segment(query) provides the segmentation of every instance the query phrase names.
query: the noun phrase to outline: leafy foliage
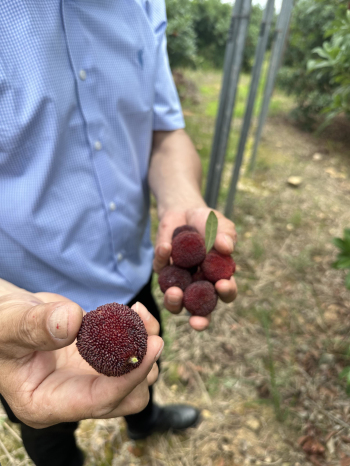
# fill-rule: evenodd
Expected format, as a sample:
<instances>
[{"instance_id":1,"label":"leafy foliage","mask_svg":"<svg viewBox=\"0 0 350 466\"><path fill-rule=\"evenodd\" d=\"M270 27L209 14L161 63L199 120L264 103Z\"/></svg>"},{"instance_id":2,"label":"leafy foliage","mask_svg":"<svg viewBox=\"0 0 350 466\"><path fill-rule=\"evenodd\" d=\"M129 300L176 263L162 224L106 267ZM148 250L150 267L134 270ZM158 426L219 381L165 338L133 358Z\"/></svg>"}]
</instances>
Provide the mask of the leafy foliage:
<instances>
[{"instance_id":1,"label":"leafy foliage","mask_svg":"<svg viewBox=\"0 0 350 466\"><path fill-rule=\"evenodd\" d=\"M333 243L339 250L338 257L337 255L337 260L333 263L333 267L337 269L349 269L349 271L346 277L345 283L347 287L350 291L350 228L344 230L344 238L334 238Z\"/></svg>"},{"instance_id":2,"label":"leafy foliage","mask_svg":"<svg viewBox=\"0 0 350 466\"><path fill-rule=\"evenodd\" d=\"M168 24L167 33L169 58L172 67L187 66L205 66L219 68L223 66L227 37L232 15L232 5L216 0L166 0L167 8ZM262 9L257 5L253 5L249 25L243 59L243 69L248 72L251 68L259 35L262 13Z\"/></svg>"},{"instance_id":3,"label":"leafy foliage","mask_svg":"<svg viewBox=\"0 0 350 466\"><path fill-rule=\"evenodd\" d=\"M167 44L170 63L172 67L187 66L194 66L196 61L196 55L197 51L196 40L191 2L187 0L167 0L166 4L167 8L168 25L167 28Z\"/></svg>"},{"instance_id":4,"label":"leafy foliage","mask_svg":"<svg viewBox=\"0 0 350 466\"><path fill-rule=\"evenodd\" d=\"M339 376L340 378L345 379L346 385L346 391L347 395L350 395L350 367L346 367L340 372ZM346 355L349 356L350 356L350 354ZM350 353L350 351L347 352Z\"/></svg>"},{"instance_id":5,"label":"leafy foliage","mask_svg":"<svg viewBox=\"0 0 350 466\"><path fill-rule=\"evenodd\" d=\"M199 61L203 61L215 67L221 67L223 63L227 36L230 24L232 6L219 0L193 0L191 3L195 34L196 34L196 41L198 49Z\"/></svg>"},{"instance_id":6,"label":"leafy foliage","mask_svg":"<svg viewBox=\"0 0 350 466\"><path fill-rule=\"evenodd\" d=\"M278 75L278 85L291 94L295 95L296 105L293 115L306 129L311 129L318 120L318 116L327 108L332 105L333 95L339 84L333 79L331 67L308 69L307 64L312 59L314 49L318 50L331 43L333 37L329 33L332 27L336 27L336 18L344 16L347 6L343 0L298 0L293 11L289 36L289 40L284 59L284 65Z\"/></svg>"},{"instance_id":7,"label":"leafy foliage","mask_svg":"<svg viewBox=\"0 0 350 466\"><path fill-rule=\"evenodd\" d=\"M330 42L324 42L322 47L318 47L313 50L320 58L316 60L309 60L308 65L308 69L312 71L317 70L321 76L323 75L330 76L330 82L335 88L331 98L331 104L323 110L328 114L327 120L329 120L338 114L343 112L350 117L350 11L348 10L344 18L337 18L333 23L331 28L327 31L327 35L331 37Z\"/></svg>"},{"instance_id":8,"label":"leafy foliage","mask_svg":"<svg viewBox=\"0 0 350 466\"><path fill-rule=\"evenodd\" d=\"M338 0L299 0L293 10L290 28L288 45L285 52L284 65L281 69L278 76L277 84L290 94L296 95L296 107L292 114L304 127L311 129L315 123L317 115L331 102L331 94L333 87L330 83L330 75L322 74L316 72L308 73L306 64L312 55L312 50L323 45L325 33L335 17L335 7L339 4Z\"/></svg>"}]
</instances>

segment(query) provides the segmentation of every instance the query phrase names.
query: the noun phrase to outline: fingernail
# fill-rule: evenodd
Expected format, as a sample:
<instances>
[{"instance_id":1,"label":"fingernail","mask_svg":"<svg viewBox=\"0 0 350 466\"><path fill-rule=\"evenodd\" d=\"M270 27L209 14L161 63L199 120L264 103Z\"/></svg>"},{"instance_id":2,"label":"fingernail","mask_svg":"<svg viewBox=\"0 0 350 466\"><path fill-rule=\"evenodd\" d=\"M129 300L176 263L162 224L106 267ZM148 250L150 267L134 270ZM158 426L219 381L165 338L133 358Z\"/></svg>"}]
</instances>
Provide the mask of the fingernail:
<instances>
[{"instance_id":1,"label":"fingernail","mask_svg":"<svg viewBox=\"0 0 350 466\"><path fill-rule=\"evenodd\" d=\"M140 315L140 307L141 303L140 302L136 302L132 307L135 312L139 315ZM150 320L151 316L150 312L146 309L147 312L143 312L142 320L145 321L146 321Z\"/></svg>"},{"instance_id":2,"label":"fingernail","mask_svg":"<svg viewBox=\"0 0 350 466\"><path fill-rule=\"evenodd\" d=\"M139 313L139 302L137 301L132 307L133 310L137 313Z\"/></svg>"},{"instance_id":3,"label":"fingernail","mask_svg":"<svg viewBox=\"0 0 350 466\"><path fill-rule=\"evenodd\" d=\"M160 245L158 249L158 254L163 258L168 258L168 257L170 250L170 246L166 244L162 244L164 245Z\"/></svg>"},{"instance_id":4,"label":"fingernail","mask_svg":"<svg viewBox=\"0 0 350 466\"><path fill-rule=\"evenodd\" d=\"M51 314L49 321L49 328L50 332L54 338L61 339L66 339L68 336L68 316L69 312L67 306L63 305L64 306L57 307Z\"/></svg>"},{"instance_id":5,"label":"fingernail","mask_svg":"<svg viewBox=\"0 0 350 466\"><path fill-rule=\"evenodd\" d=\"M155 357L155 362L158 360L163 350L164 346L164 342L163 340L162 345L160 349Z\"/></svg>"},{"instance_id":6,"label":"fingernail","mask_svg":"<svg viewBox=\"0 0 350 466\"><path fill-rule=\"evenodd\" d=\"M233 240L230 236L226 235L225 236L225 240L228 246L230 251L233 252L234 246Z\"/></svg>"},{"instance_id":7,"label":"fingernail","mask_svg":"<svg viewBox=\"0 0 350 466\"><path fill-rule=\"evenodd\" d=\"M180 304L180 299L178 297L170 295L169 297L168 295L168 303L172 305L177 306Z\"/></svg>"}]
</instances>

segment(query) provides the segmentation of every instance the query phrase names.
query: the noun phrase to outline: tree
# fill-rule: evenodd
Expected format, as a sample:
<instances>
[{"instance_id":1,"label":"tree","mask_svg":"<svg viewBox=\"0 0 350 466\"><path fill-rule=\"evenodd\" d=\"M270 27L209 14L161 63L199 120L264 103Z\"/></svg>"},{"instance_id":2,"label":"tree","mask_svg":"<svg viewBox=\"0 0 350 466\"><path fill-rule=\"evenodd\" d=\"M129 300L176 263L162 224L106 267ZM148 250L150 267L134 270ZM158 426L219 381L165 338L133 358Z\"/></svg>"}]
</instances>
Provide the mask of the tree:
<instances>
[{"instance_id":1,"label":"tree","mask_svg":"<svg viewBox=\"0 0 350 466\"><path fill-rule=\"evenodd\" d=\"M342 112L350 118L350 13L349 9L344 17L338 13L337 17L328 31L325 36L331 37L330 41L325 41L322 46L314 49L313 53L318 55L319 59L311 59L308 63L308 69L311 71L317 71L322 76L330 76L330 83L334 88L331 97L330 105L323 110L327 113L326 123Z\"/></svg>"},{"instance_id":2,"label":"tree","mask_svg":"<svg viewBox=\"0 0 350 466\"><path fill-rule=\"evenodd\" d=\"M332 94L337 86L332 78L330 69L325 67L323 71L307 69L307 64L312 57L313 50L318 47L323 47L324 42L329 42L331 38L325 37L337 15L344 13L346 6L342 0L299 0L293 10L288 43L284 59L284 65L279 72L278 85L296 97L296 107L292 114L305 127L310 129L314 126L323 110L331 105L332 99Z\"/></svg>"},{"instance_id":3,"label":"tree","mask_svg":"<svg viewBox=\"0 0 350 466\"><path fill-rule=\"evenodd\" d=\"M188 0L167 0L166 4L168 21L167 34L167 40L169 59L172 68L184 66L194 66L196 61L196 55L197 51L196 42L196 34L194 28L193 14L191 2Z\"/></svg>"}]
</instances>

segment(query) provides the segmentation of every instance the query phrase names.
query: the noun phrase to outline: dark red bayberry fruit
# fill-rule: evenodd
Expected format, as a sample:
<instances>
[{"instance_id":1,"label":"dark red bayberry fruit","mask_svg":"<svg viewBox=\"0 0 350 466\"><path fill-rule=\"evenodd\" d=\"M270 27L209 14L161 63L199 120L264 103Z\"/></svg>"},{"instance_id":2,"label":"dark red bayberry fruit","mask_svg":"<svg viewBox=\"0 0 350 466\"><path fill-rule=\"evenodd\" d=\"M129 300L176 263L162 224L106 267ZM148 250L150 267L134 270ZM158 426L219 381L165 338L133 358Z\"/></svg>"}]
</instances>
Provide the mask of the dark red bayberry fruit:
<instances>
[{"instance_id":1,"label":"dark red bayberry fruit","mask_svg":"<svg viewBox=\"0 0 350 466\"><path fill-rule=\"evenodd\" d=\"M173 265L170 265L163 268L160 273L158 279L159 284L162 292L165 293L167 289L173 286L178 286L183 292L187 287L192 282L192 278L190 272L186 270Z\"/></svg>"},{"instance_id":2,"label":"dark red bayberry fruit","mask_svg":"<svg viewBox=\"0 0 350 466\"><path fill-rule=\"evenodd\" d=\"M214 249L213 249L207 254L205 259L201 265L201 269L202 269L206 279L215 284L219 279L229 279L235 271L235 263L231 256L222 254L218 252Z\"/></svg>"},{"instance_id":3,"label":"dark red bayberry fruit","mask_svg":"<svg viewBox=\"0 0 350 466\"><path fill-rule=\"evenodd\" d=\"M213 284L207 281L198 281L188 286L185 291L183 300L185 308L193 315L198 316L206 316L211 313L214 309L217 303L218 297L215 291Z\"/></svg>"},{"instance_id":4,"label":"dark red bayberry fruit","mask_svg":"<svg viewBox=\"0 0 350 466\"><path fill-rule=\"evenodd\" d=\"M206 279L203 272L199 267L198 269L192 276L192 282L194 282L206 280Z\"/></svg>"},{"instance_id":5,"label":"dark red bayberry fruit","mask_svg":"<svg viewBox=\"0 0 350 466\"><path fill-rule=\"evenodd\" d=\"M172 238L173 239L180 233L184 231L187 231L198 232L196 228L192 226L186 224L176 228L173 233Z\"/></svg>"},{"instance_id":6,"label":"dark red bayberry fruit","mask_svg":"<svg viewBox=\"0 0 350 466\"><path fill-rule=\"evenodd\" d=\"M190 268L194 266L198 265L205 259L206 253L205 244L204 240L199 233L187 231L183 231L174 238L172 242L172 252L171 256L173 260L174 265L184 268Z\"/></svg>"},{"instance_id":7,"label":"dark red bayberry fruit","mask_svg":"<svg viewBox=\"0 0 350 466\"><path fill-rule=\"evenodd\" d=\"M147 351L147 332L142 320L136 312L124 305L114 303L110 303L99 307L95 310L88 313L83 317L82 324L77 337L77 347L80 354L88 363L92 367L98 372L107 376L120 376L128 373L134 369L139 367Z\"/></svg>"},{"instance_id":8,"label":"dark red bayberry fruit","mask_svg":"<svg viewBox=\"0 0 350 466\"><path fill-rule=\"evenodd\" d=\"M192 276L198 271L198 266L195 266L190 268L188 269L187 269Z\"/></svg>"}]
</instances>

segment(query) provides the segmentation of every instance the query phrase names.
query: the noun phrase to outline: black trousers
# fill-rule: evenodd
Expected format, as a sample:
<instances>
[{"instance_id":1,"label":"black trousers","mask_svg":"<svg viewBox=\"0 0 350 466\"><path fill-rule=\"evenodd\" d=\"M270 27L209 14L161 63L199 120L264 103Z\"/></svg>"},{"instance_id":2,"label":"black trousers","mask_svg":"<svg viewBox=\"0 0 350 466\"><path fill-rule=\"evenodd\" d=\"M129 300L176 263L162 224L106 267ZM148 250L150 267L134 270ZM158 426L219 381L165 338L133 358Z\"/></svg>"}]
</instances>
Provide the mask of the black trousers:
<instances>
[{"instance_id":1,"label":"black trousers","mask_svg":"<svg viewBox=\"0 0 350 466\"><path fill-rule=\"evenodd\" d=\"M83 456L76 444L74 433L78 426L78 422L62 423L42 429L35 429L24 424L17 419L4 398L0 395L0 399L4 407L10 421L21 424L21 433L24 446L28 454L36 466L81 466L83 463ZM157 305L151 293L151 279L127 306L131 306L138 301L142 303L160 323L160 313ZM131 415L125 417L127 423L130 428L134 428L146 426L156 408L153 402L153 394L152 387L150 387L150 399L148 404L144 410L139 413Z\"/></svg>"}]
</instances>

